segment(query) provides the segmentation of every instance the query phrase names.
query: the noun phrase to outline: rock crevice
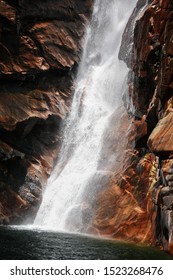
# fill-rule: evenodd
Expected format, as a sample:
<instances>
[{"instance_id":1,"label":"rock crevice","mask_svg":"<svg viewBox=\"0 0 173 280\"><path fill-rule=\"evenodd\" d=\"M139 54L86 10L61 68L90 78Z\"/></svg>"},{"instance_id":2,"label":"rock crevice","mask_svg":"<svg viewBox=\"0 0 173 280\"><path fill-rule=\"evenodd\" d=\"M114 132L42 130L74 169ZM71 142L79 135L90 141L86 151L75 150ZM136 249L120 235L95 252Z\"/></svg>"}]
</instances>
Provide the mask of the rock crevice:
<instances>
[{"instance_id":1,"label":"rock crevice","mask_svg":"<svg viewBox=\"0 0 173 280\"><path fill-rule=\"evenodd\" d=\"M173 23L173 6L172 2L167 0L163 1L155 0L151 1L141 10L141 4L144 5L144 1L140 0L131 17L124 33L122 44L119 56L126 62L130 69L129 78L129 90L124 97L124 102L125 106L134 125L138 127L137 131L132 133L133 125L129 136L133 135L134 140L133 143L134 147L133 152L138 153L137 165L132 168L135 175L137 171L138 162L142 162L148 153L152 159L147 169L142 171L143 178L141 188L145 188L145 194L144 198L146 202L143 206L144 211L149 215L145 215L151 222L151 226L150 235L152 242L162 245L164 249L172 253L173 251L173 241L172 236L173 228L172 211L173 207L172 186L172 176L165 177L172 172L173 153L172 136L173 88L172 80L173 78L172 55L173 49L173 35L172 31ZM139 185L135 183L132 172L131 183L134 190L138 189L141 192ZM131 55L126 49L126 43L134 40L131 49ZM134 23L134 36L130 27ZM127 177L127 170L123 176ZM142 198L140 194L138 201ZM129 138L129 143L133 139ZM157 200L157 204L152 202ZM145 181L148 176L149 180ZM165 178L169 179L167 182ZM159 191L156 191L157 187Z\"/></svg>"},{"instance_id":2,"label":"rock crevice","mask_svg":"<svg viewBox=\"0 0 173 280\"><path fill-rule=\"evenodd\" d=\"M36 213L42 198L42 190L51 171L59 150L62 135L60 128L62 119L65 119L68 113L74 88L73 84L81 54L82 46L82 38L84 34L86 25L91 14L93 1L89 0L85 1L80 0L54 1L42 1L2 0L0 3L0 175L0 223L19 223L32 221Z\"/></svg>"}]
</instances>

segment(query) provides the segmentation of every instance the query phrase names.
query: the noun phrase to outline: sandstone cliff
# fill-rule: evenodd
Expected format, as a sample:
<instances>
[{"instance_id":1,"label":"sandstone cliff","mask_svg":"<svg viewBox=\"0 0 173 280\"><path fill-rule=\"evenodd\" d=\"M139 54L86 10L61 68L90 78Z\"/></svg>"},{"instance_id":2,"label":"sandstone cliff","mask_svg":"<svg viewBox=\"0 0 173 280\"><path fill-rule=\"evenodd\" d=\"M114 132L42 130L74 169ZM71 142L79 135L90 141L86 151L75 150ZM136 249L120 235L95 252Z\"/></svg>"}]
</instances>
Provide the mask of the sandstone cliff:
<instances>
[{"instance_id":1,"label":"sandstone cliff","mask_svg":"<svg viewBox=\"0 0 173 280\"><path fill-rule=\"evenodd\" d=\"M147 1L139 0L124 32L121 48L119 54L119 58L123 60L130 69L128 77L128 89L123 97L124 105L128 113L131 124L128 129L128 143L124 159L124 163L119 175L115 172L115 179L107 190L102 192L98 198L98 206L95 219L93 223L94 228L100 233L117 238L139 242L151 243L160 245L167 251L173 253L173 162L173 141L172 137L173 115L173 45L173 3L168 0L163 1L159 0Z\"/></svg>"},{"instance_id":2,"label":"sandstone cliff","mask_svg":"<svg viewBox=\"0 0 173 280\"><path fill-rule=\"evenodd\" d=\"M0 215L1 223L21 223L29 216L32 221L38 208L42 194L42 189L49 175L58 154L58 150L62 135L60 128L61 120L65 118L69 110L73 88L74 79L81 52L81 41L87 21L91 12L92 2L79 0L55 1L0 0L0 169ZM173 237L172 211L173 199L172 195L173 177L172 159L173 153L172 129L173 117L173 85L172 81L173 71L173 42L172 38L173 16L173 4L168 0L139 0L125 30L119 57L124 60L130 69L128 79L128 90L123 97L124 102L129 118L124 117L121 129L122 136L129 124L128 133L128 144L121 173L117 174L107 187L95 201L96 214L89 232L93 232L117 238L140 242L156 243L163 246L165 250L172 252ZM164 187L163 177L167 181ZM164 174L159 174L160 169Z\"/></svg>"},{"instance_id":3,"label":"sandstone cliff","mask_svg":"<svg viewBox=\"0 0 173 280\"><path fill-rule=\"evenodd\" d=\"M42 195L42 189L46 182L58 153L58 149L61 138L61 134L59 129L61 120L65 118L68 112L73 91L73 83L81 52L82 39L86 25L92 10L92 1L73 0L61 1L49 1L17 0L13 1L9 0L4 1L0 0L0 223L4 224L13 223L21 223L29 211L29 215L32 220L38 208Z\"/></svg>"},{"instance_id":4,"label":"sandstone cliff","mask_svg":"<svg viewBox=\"0 0 173 280\"><path fill-rule=\"evenodd\" d=\"M162 245L168 252L173 252L173 197L172 193L173 183L172 171L173 157L173 138L172 140L173 112L173 44L173 5L172 1L166 0L162 1L156 0L147 2L140 0L125 30L119 57L124 60L130 68L129 77L129 91L124 98L124 103L133 121L129 140L132 140L134 147L131 151L136 159L136 164L131 161L129 165L132 169L126 169L124 175L127 182L125 186L127 188L128 184L131 186L133 195L145 213L145 217L151 225L151 231L148 223L148 229L149 234L148 237L152 242ZM134 39L134 43L130 55L126 50L126 43L130 44ZM136 20L134 32L134 37L130 32L130 26L134 24L134 19ZM141 226L141 222L137 220L137 228ZM147 228L143 233L147 233Z\"/></svg>"},{"instance_id":5,"label":"sandstone cliff","mask_svg":"<svg viewBox=\"0 0 173 280\"><path fill-rule=\"evenodd\" d=\"M165 250L173 253L173 152L173 140L172 136L173 118L173 34L173 3L168 0L161 1L157 0L149 1L139 0L124 32L121 48L119 54L119 58L125 62L130 69L128 77L128 89L123 97L124 105L129 116L130 123L128 131L128 143L122 169L116 179L107 190L102 192L98 198L98 206L93 224L95 230L102 234L122 239L161 245Z\"/></svg>"}]
</instances>

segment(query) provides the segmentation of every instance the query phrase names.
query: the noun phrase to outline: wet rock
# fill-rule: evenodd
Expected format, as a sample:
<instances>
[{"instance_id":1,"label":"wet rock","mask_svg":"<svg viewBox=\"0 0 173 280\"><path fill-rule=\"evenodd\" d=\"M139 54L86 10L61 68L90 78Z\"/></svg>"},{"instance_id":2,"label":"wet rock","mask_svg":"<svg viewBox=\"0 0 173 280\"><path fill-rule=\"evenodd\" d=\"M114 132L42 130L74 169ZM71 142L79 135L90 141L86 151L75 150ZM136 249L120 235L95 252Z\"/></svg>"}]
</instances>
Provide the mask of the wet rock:
<instances>
[{"instance_id":1,"label":"wet rock","mask_svg":"<svg viewBox=\"0 0 173 280\"><path fill-rule=\"evenodd\" d=\"M139 243L142 239L146 241L149 238L150 226L149 220L146 219L146 214L129 191L122 191L120 187L115 185L105 191L99 195L97 203L102 206L97 209L94 224L95 229L102 235L118 238L119 239L132 240Z\"/></svg>"},{"instance_id":2,"label":"wet rock","mask_svg":"<svg viewBox=\"0 0 173 280\"><path fill-rule=\"evenodd\" d=\"M60 129L61 120L67 116L73 90L73 82L80 57L82 38L87 20L91 11L92 1L73 0L61 1L51 0L39 1L13 1L7 0L0 2L0 168L0 215L1 223L17 223L26 222L27 214L32 222L41 201L42 189L51 171L54 161L58 154L61 137ZM125 61L130 69L128 77L129 90L124 94L123 101L132 124L127 128L127 119L121 123L123 128L127 133L128 142L123 163L115 173L119 162L113 163L115 157L111 157L116 145L121 148L122 142L126 146L126 141L118 142L113 132L113 127L104 138L105 143L108 136L114 142L112 146L107 146L102 155L105 160L107 153L113 160L107 160L107 166L111 166L112 170L111 176L99 173L97 178L92 178L92 182L98 187L102 186L100 193L93 193L91 188L91 194L95 196L92 205L96 211L92 224L88 231L108 235L112 237L139 242L154 242L161 244L165 250L172 252L172 169L169 161L172 157L173 153L171 138L173 101L172 96L173 85L172 81L173 47L172 37L173 17L173 4L170 0L161 1L157 0L147 1L140 0L125 30L119 57ZM152 190L157 181L158 164L154 152L163 160L163 171L168 184L160 189L160 197L163 208L162 215L155 212L151 220L152 208L157 207L152 201ZM86 224L90 222L90 206L86 203L72 209L71 218L80 211ZM160 235L154 240L152 233L154 223L159 229ZM103 169L101 160L98 168Z\"/></svg>"},{"instance_id":3,"label":"wet rock","mask_svg":"<svg viewBox=\"0 0 173 280\"><path fill-rule=\"evenodd\" d=\"M44 71L49 69L50 67L48 63L46 62L45 58L40 55L38 50L34 42L30 37L26 36L20 36L20 38L15 38L15 35L11 32L9 32L8 37L9 43L6 38L4 40L2 36L3 44L4 45L0 45L1 53L0 67L1 73L6 75L19 74L17 73L23 74L27 74L32 73L40 70ZM16 40L16 44L13 46L9 45L11 40Z\"/></svg>"},{"instance_id":4,"label":"wet rock","mask_svg":"<svg viewBox=\"0 0 173 280\"><path fill-rule=\"evenodd\" d=\"M162 218L162 222L161 226L162 230L162 242L164 250L168 252L173 254L173 211L171 210L165 209L167 210L163 210L161 218Z\"/></svg>"},{"instance_id":5,"label":"wet rock","mask_svg":"<svg viewBox=\"0 0 173 280\"><path fill-rule=\"evenodd\" d=\"M83 34L83 26L80 26L78 22L71 22L70 23L55 21L55 20L51 22L37 23L31 28L30 33L35 42L40 45L43 56L46 57L46 62L53 68L58 68L62 69L67 68L71 69L75 63L79 61L79 56L81 49L80 39ZM52 38L52 40L49 39Z\"/></svg>"},{"instance_id":6,"label":"wet rock","mask_svg":"<svg viewBox=\"0 0 173 280\"><path fill-rule=\"evenodd\" d=\"M10 24L15 24L16 20L16 12L15 8L9 5L4 1L0 1L0 15L3 20L9 21ZM1 28L3 29L2 25ZM5 26L4 27L5 29Z\"/></svg>"},{"instance_id":7,"label":"wet rock","mask_svg":"<svg viewBox=\"0 0 173 280\"><path fill-rule=\"evenodd\" d=\"M61 134L60 130L61 122L68 114L73 92L74 92L73 84L81 54L82 38L91 13L93 1L88 0L84 2L81 0L76 1L72 0L66 1L14 1L6 0L0 2L0 178L0 206L1 204L0 219L9 223L19 223L32 222L35 216L42 198L42 190L53 167L55 161L58 155L61 138Z\"/></svg>"},{"instance_id":8,"label":"wet rock","mask_svg":"<svg viewBox=\"0 0 173 280\"><path fill-rule=\"evenodd\" d=\"M172 114L173 108L172 97L173 93L172 82L173 71L172 62L173 43L172 38L173 16L173 6L171 1L166 0L164 1L155 0L153 1L139 1L129 21L125 30L119 55L120 59L124 60L131 70L128 77L129 91L126 92L123 98L125 106L130 117L134 123L129 130L129 147L136 153L138 157L135 164L131 162L123 174L122 184L123 188L127 188L137 199L138 203L143 195L144 200L143 209L146 212L145 218L150 224L150 218L152 215L150 236L151 240L157 244L162 245L164 249L172 253L172 234L173 230L172 221L172 175L171 162L173 157L172 134ZM143 166L143 162L149 150L153 160ZM157 158L160 161L166 183L158 176L160 167ZM129 178L135 178L139 171L141 172L140 183L140 187L139 180L129 180ZM158 193L159 193L161 204L158 206L153 202L158 199ZM141 129L144 117L145 119L145 130ZM129 154L125 154L127 163ZM136 191L140 194L136 196ZM149 180L145 180L148 176ZM155 191L152 193L153 187ZM131 176L127 173L130 172Z\"/></svg>"},{"instance_id":9,"label":"wet rock","mask_svg":"<svg viewBox=\"0 0 173 280\"><path fill-rule=\"evenodd\" d=\"M173 150L173 143L172 139L173 127L173 112L170 112L170 113L161 119L160 120L150 135L148 141L148 145L153 152L156 153L171 153Z\"/></svg>"}]
</instances>

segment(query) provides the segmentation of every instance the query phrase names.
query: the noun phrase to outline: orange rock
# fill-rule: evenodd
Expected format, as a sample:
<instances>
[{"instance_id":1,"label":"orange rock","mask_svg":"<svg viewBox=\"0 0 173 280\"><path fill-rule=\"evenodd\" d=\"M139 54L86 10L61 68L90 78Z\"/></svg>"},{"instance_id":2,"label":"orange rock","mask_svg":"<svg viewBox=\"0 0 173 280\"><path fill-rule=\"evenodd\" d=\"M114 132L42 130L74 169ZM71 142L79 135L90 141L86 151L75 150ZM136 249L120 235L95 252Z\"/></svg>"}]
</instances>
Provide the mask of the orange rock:
<instances>
[{"instance_id":1,"label":"orange rock","mask_svg":"<svg viewBox=\"0 0 173 280\"><path fill-rule=\"evenodd\" d=\"M153 152L156 153L162 153L167 152L172 153L173 151L173 143L172 139L173 131L173 112L170 112L169 114L159 121L157 125L150 135L149 139L148 140L148 145Z\"/></svg>"},{"instance_id":2,"label":"orange rock","mask_svg":"<svg viewBox=\"0 0 173 280\"><path fill-rule=\"evenodd\" d=\"M33 0L29 1L0 1L0 203L2 210L0 213L0 223L4 221L11 223L20 223L24 221L26 216L30 218L32 223L42 198L42 188L45 184L54 164L59 152L60 140L61 137L59 129L61 120L66 118L71 104L72 95L74 91L73 82L76 74L76 70L80 57L82 42L81 40L85 30L85 26L91 14L93 0L81 1L70 0L62 1L53 0L49 1Z\"/></svg>"}]
</instances>

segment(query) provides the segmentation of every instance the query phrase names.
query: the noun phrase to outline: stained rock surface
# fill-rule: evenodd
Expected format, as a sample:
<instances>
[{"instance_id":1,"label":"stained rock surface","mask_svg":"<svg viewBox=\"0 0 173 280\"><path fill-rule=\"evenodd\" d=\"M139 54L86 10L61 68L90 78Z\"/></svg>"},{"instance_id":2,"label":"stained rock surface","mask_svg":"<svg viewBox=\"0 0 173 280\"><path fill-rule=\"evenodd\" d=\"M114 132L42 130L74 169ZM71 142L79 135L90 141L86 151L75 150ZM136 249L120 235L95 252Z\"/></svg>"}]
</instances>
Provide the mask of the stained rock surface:
<instances>
[{"instance_id":1,"label":"stained rock surface","mask_svg":"<svg viewBox=\"0 0 173 280\"><path fill-rule=\"evenodd\" d=\"M32 221L36 213L42 197L42 191L57 156L60 144L61 136L60 128L61 120L66 118L69 108L73 91L73 84L76 71L80 58L82 46L82 38L92 10L92 0L82 1L69 0L65 1L47 0L42 1L24 0L1 0L0 3L0 224L28 222L27 217Z\"/></svg>"},{"instance_id":2,"label":"stained rock surface","mask_svg":"<svg viewBox=\"0 0 173 280\"><path fill-rule=\"evenodd\" d=\"M87 21L91 13L93 1L71 0L62 1L0 0L0 7L0 224L28 222L26 217L32 221L36 213L41 200L43 188L57 157L61 139L61 120L66 118L70 106L77 66L80 58L82 39ZM112 175L93 202L95 215L88 232L131 241L158 244L168 251L173 253L173 216L172 212L173 204L173 143L172 138L173 104L173 4L171 0L139 0L124 32L119 58L129 66L128 89L123 98L127 114L122 117L119 138L115 137L113 127L104 138L105 144L107 137L112 138L113 146L107 146L102 155L104 159L116 152L122 160L121 149L126 149L123 164L117 168L118 162L113 165ZM128 141L123 142L126 135ZM88 214L89 209L84 209Z\"/></svg>"},{"instance_id":3,"label":"stained rock surface","mask_svg":"<svg viewBox=\"0 0 173 280\"><path fill-rule=\"evenodd\" d=\"M139 0L127 25L123 35L122 43L119 54L119 58L125 62L130 69L128 77L128 89L123 97L124 105L128 114L130 124L127 130L126 136L128 139L124 160L121 168L115 176L110 187L101 193L96 202L98 206L93 224L93 230L97 231L102 234L122 239L155 244L162 246L167 251L173 253L173 138L173 43L173 5L172 1L166 0L162 1L158 0L148 1ZM123 140L123 134L120 133L119 142Z\"/></svg>"}]
</instances>

